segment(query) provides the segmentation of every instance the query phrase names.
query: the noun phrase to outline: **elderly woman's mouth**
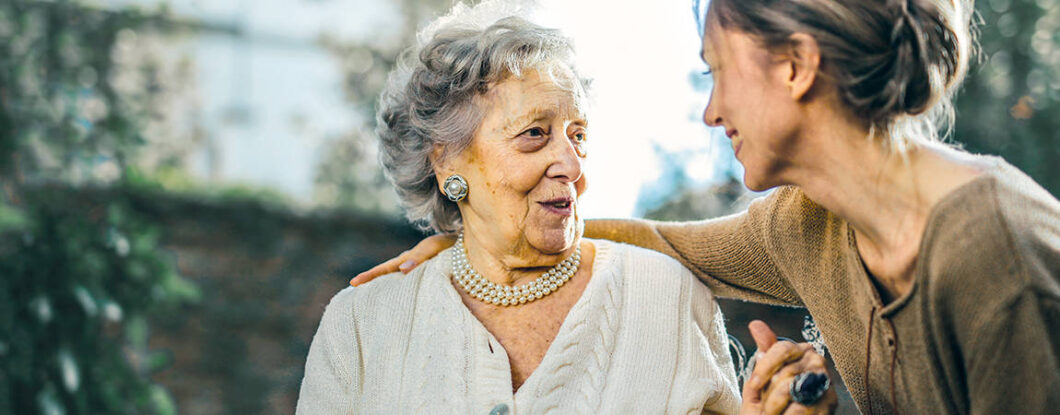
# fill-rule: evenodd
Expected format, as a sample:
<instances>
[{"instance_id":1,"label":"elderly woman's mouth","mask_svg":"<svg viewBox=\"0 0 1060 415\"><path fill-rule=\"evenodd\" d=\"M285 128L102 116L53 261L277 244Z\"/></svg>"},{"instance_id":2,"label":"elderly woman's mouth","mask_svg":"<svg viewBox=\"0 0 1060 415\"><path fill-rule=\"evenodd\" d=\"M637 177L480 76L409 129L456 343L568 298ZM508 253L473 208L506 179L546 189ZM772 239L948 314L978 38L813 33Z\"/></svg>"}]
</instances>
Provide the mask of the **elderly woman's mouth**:
<instances>
[{"instance_id":1,"label":"elderly woman's mouth","mask_svg":"<svg viewBox=\"0 0 1060 415\"><path fill-rule=\"evenodd\" d=\"M554 213L562 215L569 215L573 214L573 199L569 198L558 198L539 202L537 202L548 211Z\"/></svg>"}]
</instances>

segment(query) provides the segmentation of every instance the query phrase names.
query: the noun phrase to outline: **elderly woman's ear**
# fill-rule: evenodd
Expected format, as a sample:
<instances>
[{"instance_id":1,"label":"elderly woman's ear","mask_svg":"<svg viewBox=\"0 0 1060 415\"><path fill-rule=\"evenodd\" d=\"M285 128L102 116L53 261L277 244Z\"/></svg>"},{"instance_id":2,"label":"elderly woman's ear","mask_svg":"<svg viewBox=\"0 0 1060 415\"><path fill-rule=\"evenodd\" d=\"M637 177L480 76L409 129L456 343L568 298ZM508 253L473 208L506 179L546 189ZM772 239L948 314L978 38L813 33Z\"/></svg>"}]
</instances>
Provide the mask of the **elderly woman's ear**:
<instances>
[{"instance_id":1,"label":"elderly woman's ear","mask_svg":"<svg viewBox=\"0 0 1060 415\"><path fill-rule=\"evenodd\" d=\"M444 147L440 145L434 145L432 151L429 156L429 160L433 168L435 174L438 190L444 194L445 192L444 183L447 178L456 173L453 168L452 163L453 157L443 157L444 153Z\"/></svg>"},{"instance_id":2,"label":"elderly woman's ear","mask_svg":"<svg viewBox=\"0 0 1060 415\"><path fill-rule=\"evenodd\" d=\"M436 144L429 158L434 167L438 189L445 196L452 202L459 202L465 199L469 192L469 185L467 179L458 173L453 165L454 157L443 157L444 151L442 146Z\"/></svg>"}]
</instances>

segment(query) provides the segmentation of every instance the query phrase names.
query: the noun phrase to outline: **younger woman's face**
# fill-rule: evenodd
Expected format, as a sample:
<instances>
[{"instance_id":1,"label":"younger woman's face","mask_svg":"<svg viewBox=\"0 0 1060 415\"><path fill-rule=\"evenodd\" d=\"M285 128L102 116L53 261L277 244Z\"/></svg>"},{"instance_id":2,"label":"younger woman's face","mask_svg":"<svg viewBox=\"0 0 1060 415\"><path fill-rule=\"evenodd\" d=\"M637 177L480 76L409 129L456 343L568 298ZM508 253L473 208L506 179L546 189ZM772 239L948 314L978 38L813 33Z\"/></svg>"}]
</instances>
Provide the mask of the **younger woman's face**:
<instances>
[{"instance_id":1,"label":"younger woman's face","mask_svg":"<svg viewBox=\"0 0 1060 415\"><path fill-rule=\"evenodd\" d=\"M702 42L702 57L712 72L714 84L710 99L702 117L708 126L723 127L732 144L736 158L745 168L744 183L750 190L760 191L786 183L780 179L781 174L790 163L789 158L796 143L796 133L799 123L799 107L785 81L791 77L791 65L761 46L749 34L724 28L715 19L709 18Z\"/></svg>"}]
</instances>

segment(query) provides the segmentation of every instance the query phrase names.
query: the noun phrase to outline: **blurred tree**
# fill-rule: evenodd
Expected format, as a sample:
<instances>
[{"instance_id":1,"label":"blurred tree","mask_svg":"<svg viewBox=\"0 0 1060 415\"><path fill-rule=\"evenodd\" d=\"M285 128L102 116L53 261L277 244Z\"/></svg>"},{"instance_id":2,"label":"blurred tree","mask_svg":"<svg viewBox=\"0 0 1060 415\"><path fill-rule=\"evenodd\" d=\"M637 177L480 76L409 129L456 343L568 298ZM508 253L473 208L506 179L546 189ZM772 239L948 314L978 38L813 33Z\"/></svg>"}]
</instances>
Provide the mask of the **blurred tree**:
<instances>
[{"instance_id":1,"label":"blurred tree","mask_svg":"<svg viewBox=\"0 0 1060 415\"><path fill-rule=\"evenodd\" d=\"M1000 155L1027 173L1055 196L1060 196L1060 114L1060 0L981 0L975 3L982 22L980 34L981 51L979 64L973 66L956 106L958 112L953 138L971 151Z\"/></svg>"},{"instance_id":2,"label":"blurred tree","mask_svg":"<svg viewBox=\"0 0 1060 415\"><path fill-rule=\"evenodd\" d=\"M675 189L677 196L669 198L663 203L645 212L643 216L647 219L670 221L682 221L723 216L737 212L745 208L756 194L749 192L739 179L731 178L729 180L718 184L700 188L688 186Z\"/></svg>"},{"instance_id":3,"label":"blurred tree","mask_svg":"<svg viewBox=\"0 0 1060 415\"><path fill-rule=\"evenodd\" d=\"M397 197L388 183L378 162L377 140L374 136L376 102L391 70L395 67L399 54L414 43L416 31L452 4L452 0L401 0L398 7L402 22L394 31L392 36L383 36L367 41L343 42L327 36L321 38L321 44L335 55L342 64L346 79L344 87L346 96L363 122L344 136L328 144L316 175L316 198L326 205L352 208L360 211L381 212L396 215L399 211Z\"/></svg>"},{"instance_id":4,"label":"blurred tree","mask_svg":"<svg viewBox=\"0 0 1060 415\"><path fill-rule=\"evenodd\" d=\"M654 153L662 170L659 179L641 191L638 200L637 211L643 212L642 216L647 219L673 221L682 221L723 216L739 211L746 207L756 194L746 189L739 177L731 176L733 172L723 181L705 186L697 185L693 179L688 176L685 166L697 159L697 151L690 152L686 150L669 151L655 144ZM711 136L712 141L719 138Z\"/></svg>"},{"instance_id":5,"label":"blurred tree","mask_svg":"<svg viewBox=\"0 0 1060 415\"><path fill-rule=\"evenodd\" d=\"M164 357L147 351L147 318L151 313L168 311L197 296L196 289L176 274L170 261L157 251L158 227L139 212L126 195L140 184L133 165L159 97L159 67L150 59L123 65L123 48L138 32L165 28L164 10L150 13L136 10L100 10L72 1L7 0L0 3L0 188L0 390L0 413L83 414L175 414L175 407L165 390L149 381L146 376L167 364ZM81 189L103 190L104 199L85 198Z\"/></svg>"}]
</instances>

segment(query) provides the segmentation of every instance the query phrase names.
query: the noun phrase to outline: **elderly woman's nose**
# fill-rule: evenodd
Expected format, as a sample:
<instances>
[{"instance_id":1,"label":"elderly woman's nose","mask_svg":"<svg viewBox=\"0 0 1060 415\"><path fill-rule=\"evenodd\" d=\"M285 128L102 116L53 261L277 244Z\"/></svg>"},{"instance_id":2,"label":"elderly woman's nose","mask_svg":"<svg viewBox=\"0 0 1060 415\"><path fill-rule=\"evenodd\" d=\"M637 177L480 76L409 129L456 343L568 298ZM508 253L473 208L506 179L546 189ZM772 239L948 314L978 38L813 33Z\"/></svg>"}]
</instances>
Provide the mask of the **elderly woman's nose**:
<instances>
[{"instance_id":1,"label":"elderly woman's nose","mask_svg":"<svg viewBox=\"0 0 1060 415\"><path fill-rule=\"evenodd\" d=\"M583 159L579 154L573 143L569 140L554 140L555 144L552 153L552 161L546 173L549 177L572 183L580 179L582 175L582 167Z\"/></svg>"}]
</instances>

